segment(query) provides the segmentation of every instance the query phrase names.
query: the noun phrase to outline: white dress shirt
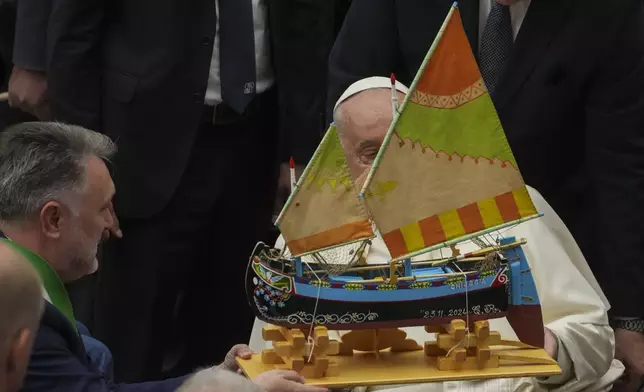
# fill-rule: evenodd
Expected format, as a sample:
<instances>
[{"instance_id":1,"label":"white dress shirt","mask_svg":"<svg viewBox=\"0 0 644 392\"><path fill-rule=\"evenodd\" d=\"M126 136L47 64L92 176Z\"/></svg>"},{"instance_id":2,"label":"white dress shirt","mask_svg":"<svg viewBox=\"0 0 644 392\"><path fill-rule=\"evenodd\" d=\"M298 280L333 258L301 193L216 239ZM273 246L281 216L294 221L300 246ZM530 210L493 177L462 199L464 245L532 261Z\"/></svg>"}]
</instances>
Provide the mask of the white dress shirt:
<instances>
[{"instance_id":1,"label":"white dress shirt","mask_svg":"<svg viewBox=\"0 0 644 392\"><path fill-rule=\"evenodd\" d=\"M269 33L267 15L265 0L252 0L254 26L256 69L256 92L259 94L269 89L274 84L274 76L270 61L270 48ZM221 93L219 57L219 23L218 19L214 41L213 52L207 88L205 96L205 104L209 106L216 106L222 102ZM216 0L217 19L219 16L219 0Z\"/></svg>"},{"instance_id":2,"label":"white dress shirt","mask_svg":"<svg viewBox=\"0 0 644 392\"><path fill-rule=\"evenodd\" d=\"M513 33L515 40L526 14L531 1L532 0L518 0L516 3L510 6L510 10ZM479 25L479 44L483 33L486 22L492 6L492 2L497 0L480 0Z\"/></svg>"},{"instance_id":3,"label":"white dress shirt","mask_svg":"<svg viewBox=\"0 0 644 392\"><path fill-rule=\"evenodd\" d=\"M559 345L557 360L563 374L544 379L528 378L499 379L482 381L467 381L365 388L368 391L409 392L472 391L587 391L608 391L624 371L623 365L614 358L614 334L608 323L607 313L609 305L586 261L569 231L558 216L537 191L527 187L536 207L544 216L505 230L504 235L528 239L523 248L531 268L541 303L544 323L557 337ZM387 263L390 257L382 239L378 236L373 241L367 257L367 264L378 264ZM504 339L516 340L517 336L505 318L490 320L490 328L499 332ZM256 319L250 341L250 348L257 351L270 347L270 342L262 341L261 330L265 324ZM410 338L422 343L433 338L420 327L403 328ZM467 252L473 244L458 245L460 251ZM281 236L275 244L278 249L285 245ZM337 339L339 335L335 330L329 333ZM439 253L423 255L427 257L439 256ZM354 391L365 391L363 387Z\"/></svg>"}]
</instances>

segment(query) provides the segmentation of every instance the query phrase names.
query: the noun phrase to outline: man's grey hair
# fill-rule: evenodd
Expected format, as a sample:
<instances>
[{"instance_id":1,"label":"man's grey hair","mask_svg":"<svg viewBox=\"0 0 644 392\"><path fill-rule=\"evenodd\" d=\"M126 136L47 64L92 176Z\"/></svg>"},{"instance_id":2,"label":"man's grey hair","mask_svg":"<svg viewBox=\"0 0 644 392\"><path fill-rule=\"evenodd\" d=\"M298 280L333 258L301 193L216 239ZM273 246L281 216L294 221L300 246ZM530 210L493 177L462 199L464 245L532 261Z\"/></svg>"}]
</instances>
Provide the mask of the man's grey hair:
<instances>
[{"instance_id":1,"label":"man's grey hair","mask_svg":"<svg viewBox=\"0 0 644 392\"><path fill-rule=\"evenodd\" d=\"M64 200L75 192L81 192L86 184L86 165L89 158L94 157L109 160L116 151L116 146L109 137L82 127L54 122L26 122L8 128L0 134L0 222L21 222L38 214L43 205L52 200Z\"/></svg>"},{"instance_id":2,"label":"man's grey hair","mask_svg":"<svg viewBox=\"0 0 644 392\"><path fill-rule=\"evenodd\" d=\"M211 368L200 371L188 379L176 392L208 392L212 391L223 392L261 392L262 390L258 385L247 379L233 372L227 370L215 368Z\"/></svg>"}]
</instances>

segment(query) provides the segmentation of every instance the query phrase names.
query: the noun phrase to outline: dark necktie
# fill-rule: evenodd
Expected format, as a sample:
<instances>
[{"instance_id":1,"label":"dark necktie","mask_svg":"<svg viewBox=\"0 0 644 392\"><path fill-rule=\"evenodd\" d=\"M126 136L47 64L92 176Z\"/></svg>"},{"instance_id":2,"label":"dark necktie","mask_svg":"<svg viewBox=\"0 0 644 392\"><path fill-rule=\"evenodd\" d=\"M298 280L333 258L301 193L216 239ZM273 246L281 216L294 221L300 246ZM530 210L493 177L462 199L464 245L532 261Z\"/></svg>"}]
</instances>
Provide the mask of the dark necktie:
<instances>
[{"instance_id":1,"label":"dark necktie","mask_svg":"<svg viewBox=\"0 0 644 392\"><path fill-rule=\"evenodd\" d=\"M513 44L513 34L509 6L500 4L493 0L493 4L484 29L481 41L479 53L479 66L485 83L489 91L492 96L506 69Z\"/></svg>"},{"instance_id":2,"label":"dark necktie","mask_svg":"<svg viewBox=\"0 0 644 392\"><path fill-rule=\"evenodd\" d=\"M220 73L222 101L239 113L243 113L246 107L256 93L256 73L254 28L252 0L219 0L219 25L220 59Z\"/></svg>"}]
</instances>

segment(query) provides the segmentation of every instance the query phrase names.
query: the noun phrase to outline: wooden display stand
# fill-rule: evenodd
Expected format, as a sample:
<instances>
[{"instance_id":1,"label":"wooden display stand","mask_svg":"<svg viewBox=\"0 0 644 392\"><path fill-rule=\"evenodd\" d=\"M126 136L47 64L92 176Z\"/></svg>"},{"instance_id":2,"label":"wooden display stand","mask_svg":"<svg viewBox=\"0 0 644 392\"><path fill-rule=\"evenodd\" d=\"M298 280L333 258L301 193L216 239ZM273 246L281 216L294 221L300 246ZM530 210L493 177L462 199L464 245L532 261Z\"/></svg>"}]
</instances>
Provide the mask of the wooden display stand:
<instances>
[{"instance_id":1,"label":"wooden display stand","mask_svg":"<svg viewBox=\"0 0 644 392\"><path fill-rule=\"evenodd\" d=\"M282 369L295 370L306 378L312 378L316 379L337 375L337 366L328 359L327 355L335 355L339 353L340 342L329 339L327 329L319 326L314 328L312 332L311 342L303 331L298 329L290 330L286 328L274 326L268 326L263 329L263 340L272 342L274 348L263 350L261 354L261 363L265 365L274 365L273 369Z\"/></svg>"},{"instance_id":2,"label":"wooden display stand","mask_svg":"<svg viewBox=\"0 0 644 392\"><path fill-rule=\"evenodd\" d=\"M488 320L473 323L469 333L464 320L454 320L450 324L425 326L425 331L436 334L436 341L426 341L422 347L399 329L361 330L351 331L342 336L341 341L330 340L327 329L321 326L315 327L308 337L308 330L290 329L270 325L263 329L263 339L272 342L273 348L263 350L261 354L256 354L249 360L237 359L240 366L246 375L252 379L261 373L274 369L289 369L297 371L306 378L306 383L332 388L468 380L559 375L561 371L556 362L542 349L516 342L502 340L499 332L490 331Z\"/></svg>"}]
</instances>

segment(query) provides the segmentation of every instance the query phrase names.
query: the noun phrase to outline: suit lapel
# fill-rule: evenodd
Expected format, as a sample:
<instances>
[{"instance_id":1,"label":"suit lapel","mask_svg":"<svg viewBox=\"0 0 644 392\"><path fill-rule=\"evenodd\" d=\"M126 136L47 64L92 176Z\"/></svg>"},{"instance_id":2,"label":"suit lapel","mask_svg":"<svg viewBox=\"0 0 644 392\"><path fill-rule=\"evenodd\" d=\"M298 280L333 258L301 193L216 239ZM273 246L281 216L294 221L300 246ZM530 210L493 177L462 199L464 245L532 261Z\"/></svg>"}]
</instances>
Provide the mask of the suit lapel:
<instances>
[{"instance_id":1,"label":"suit lapel","mask_svg":"<svg viewBox=\"0 0 644 392\"><path fill-rule=\"evenodd\" d=\"M498 88L495 102L498 107L503 106L512 100L513 96L519 91L551 42L555 37L557 32L563 27L563 23L569 14L573 1L569 0L532 0L525 18L515 40L515 44L506 75L501 81Z\"/></svg>"}]
</instances>

